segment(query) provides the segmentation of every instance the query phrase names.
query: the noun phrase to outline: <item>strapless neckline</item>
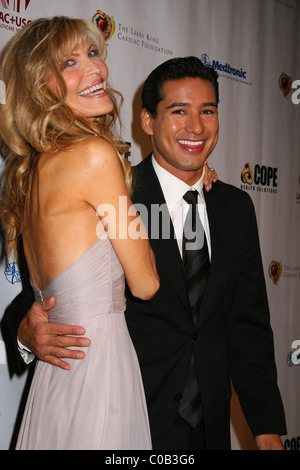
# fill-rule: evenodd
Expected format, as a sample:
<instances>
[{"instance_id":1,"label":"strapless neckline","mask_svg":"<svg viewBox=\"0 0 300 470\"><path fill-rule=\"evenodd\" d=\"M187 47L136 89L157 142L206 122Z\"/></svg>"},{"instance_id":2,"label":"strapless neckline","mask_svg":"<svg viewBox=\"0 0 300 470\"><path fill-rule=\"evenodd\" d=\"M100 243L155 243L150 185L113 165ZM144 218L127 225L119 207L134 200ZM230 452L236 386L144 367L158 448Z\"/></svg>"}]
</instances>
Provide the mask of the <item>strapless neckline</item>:
<instances>
[{"instance_id":1,"label":"strapless neckline","mask_svg":"<svg viewBox=\"0 0 300 470\"><path fill-rule=\"evenodd\" d=\"M106 240L109 238L106 236L102 236L101 238L97 238L95 242L81 255L65 268L51 279L45 288L41 290L41 289L36 286L30 278L30 284L36 296L37 296L41 299L39 300L44 300L44 292L50 288L52 283L56 282L60 277L66 274L69 270L74 268L76 264L83 260L85 257L89 256L90 252L94 250L99 245L97 244L101 241Z\"/></svg>"}]
</instances>

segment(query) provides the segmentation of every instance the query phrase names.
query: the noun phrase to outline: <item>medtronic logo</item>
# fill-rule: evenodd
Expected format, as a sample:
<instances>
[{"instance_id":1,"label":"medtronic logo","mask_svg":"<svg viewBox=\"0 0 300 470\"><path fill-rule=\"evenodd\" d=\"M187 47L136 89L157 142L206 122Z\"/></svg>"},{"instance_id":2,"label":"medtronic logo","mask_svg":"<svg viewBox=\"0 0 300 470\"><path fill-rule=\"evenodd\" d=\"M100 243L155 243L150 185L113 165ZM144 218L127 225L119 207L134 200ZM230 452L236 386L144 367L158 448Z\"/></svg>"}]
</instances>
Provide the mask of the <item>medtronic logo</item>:
<instances>
[{"instance_id":1,"label":"medtronic logo","mask_svg":"<svg viewBox=\"0 0 300 470\"><path fill-rule=\"evenodd\" d=\"M235 76L244 79L246 79L246 71L241 68L240 69L231 67L232 66L228 63L223 64L216 60L211 61L207 54L202 54L201 59L204 64L211 65L216 70L221 72L225 72L227 74Z\"/></svg>"},{"instance_id":2,"label":"medtronic logo","mask_svg":"<svg viewBox=\"0 0 300 470\"><path fill-rule=\"evenodd\" d=\"M229 63L222 63L218 60L210 60L209 56L206 53L201 55L201 59L203 63L207 65L211 65L218 73L220 77L226 78L234 82L238 82L245 85L252 86L252 82L247 79L247 72L242 68L236 68L232 67Z\"/></svg>"},{"instance_id":3,"label":"medtronic logo","mask_svg":"<svg viewBox=\"0 0 300 470\"><path fill-rule=\"evenodd\" d=\"M209 56L206 54L202 54L201 57L201 61L206 65L211 65L211 62Z\"/></svg>"}]
</instances>

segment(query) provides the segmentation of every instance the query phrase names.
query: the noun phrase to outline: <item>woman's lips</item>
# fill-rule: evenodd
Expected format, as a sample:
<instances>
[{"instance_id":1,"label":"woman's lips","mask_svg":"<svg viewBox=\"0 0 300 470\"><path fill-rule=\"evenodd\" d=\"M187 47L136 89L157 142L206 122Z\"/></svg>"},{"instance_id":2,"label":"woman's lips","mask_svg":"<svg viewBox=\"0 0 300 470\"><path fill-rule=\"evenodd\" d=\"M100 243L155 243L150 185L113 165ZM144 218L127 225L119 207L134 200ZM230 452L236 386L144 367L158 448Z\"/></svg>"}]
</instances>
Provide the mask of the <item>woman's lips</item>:
<instances>
[{"instance_id":1,"label":"woman's lips","mask_svg":"<svg viewBox=\"0 0 300 470\"><path fill-rule=\"evenodd\" d=\"M82 91L78 93L78 96L89 97L98 95L102 94L101 95L107 94L106 90L104 88L103 82L90 86Z\"/></svg>"}]
</instances>

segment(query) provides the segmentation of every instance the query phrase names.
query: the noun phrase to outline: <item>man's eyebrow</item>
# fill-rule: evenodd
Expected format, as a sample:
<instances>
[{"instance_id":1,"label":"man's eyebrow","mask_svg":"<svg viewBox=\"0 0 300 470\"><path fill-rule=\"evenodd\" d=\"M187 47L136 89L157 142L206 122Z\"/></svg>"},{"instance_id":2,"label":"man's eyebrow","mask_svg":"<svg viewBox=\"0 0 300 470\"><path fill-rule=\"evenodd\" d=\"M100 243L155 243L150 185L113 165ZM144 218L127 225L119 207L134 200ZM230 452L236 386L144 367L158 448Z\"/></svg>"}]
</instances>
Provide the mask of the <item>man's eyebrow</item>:
<instances>
[{"instance_id":1,"label":"man's eyebrow","mask_svg":"<svg viewBox=\"0 0 300 470\"><path fill-rule=\"evenodd\" d=\"M190 106L190 104L185 102L175 102L166 107L166 109L171 109L177 107L185 107ZM206 107L213 107L217 108L217 104L214 102L205 102L201 104L201 106Z\"/></svg>"},{"instance_id":2,"label":"man's eyebrow","mask_svg":"<svg viewBox=\"0 0 300 470\"><path fill-rule=\"evenodd\" d=\"M213 102L205 102L207 103L203 103L202 106L209 107L216 107L217 109L217 106L218 108L217 103Z\"/></svg>"},{"instance_id":3,"label":"man's eyebrow","mask_svg":"<svg viewBox=\"0 0 300 470\"><path fill-rule=\"evenodd\" d=\"M189 103L183 102L175 102L170 105L165 108L167 109L171 109L175 107L180 107L189 106Z\"/></svg>"}]
</instances>

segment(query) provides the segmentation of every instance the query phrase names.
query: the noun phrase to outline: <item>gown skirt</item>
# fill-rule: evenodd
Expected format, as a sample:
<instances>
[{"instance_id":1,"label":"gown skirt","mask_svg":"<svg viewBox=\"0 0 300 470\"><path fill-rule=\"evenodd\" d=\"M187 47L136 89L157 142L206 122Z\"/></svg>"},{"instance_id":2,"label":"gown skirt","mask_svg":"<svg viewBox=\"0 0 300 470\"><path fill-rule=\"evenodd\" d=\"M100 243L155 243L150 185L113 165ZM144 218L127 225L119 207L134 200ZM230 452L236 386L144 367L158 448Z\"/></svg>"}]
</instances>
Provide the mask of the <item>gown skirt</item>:
<instances>
[{"instance_id":1,"label":"gown skirt","mask_svg":"<svg viewBox=\"0 0 300 470\"><path fill-rule=\"evenodd\" d=\"M56 296L56 305L49 313L49 322L78 325L85 328L87 337L91 340L91 346L83 349L86 355L83 360L70 360L71 369L66 371L41 361L37 362L17 442L16 449L41 450L151 450L151 441L146 403L138 360L128 331L124 313L126 303L125 296L125 280L123 270L107 236L98 239L85 253L51 281L42 292L32 284L36 300L42 300L52 296Z\"/></svg>"}]
</instances>

